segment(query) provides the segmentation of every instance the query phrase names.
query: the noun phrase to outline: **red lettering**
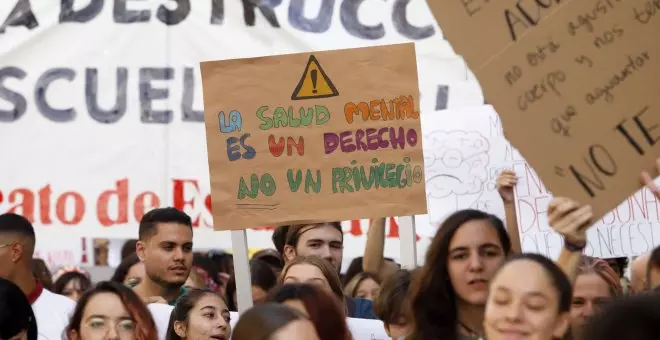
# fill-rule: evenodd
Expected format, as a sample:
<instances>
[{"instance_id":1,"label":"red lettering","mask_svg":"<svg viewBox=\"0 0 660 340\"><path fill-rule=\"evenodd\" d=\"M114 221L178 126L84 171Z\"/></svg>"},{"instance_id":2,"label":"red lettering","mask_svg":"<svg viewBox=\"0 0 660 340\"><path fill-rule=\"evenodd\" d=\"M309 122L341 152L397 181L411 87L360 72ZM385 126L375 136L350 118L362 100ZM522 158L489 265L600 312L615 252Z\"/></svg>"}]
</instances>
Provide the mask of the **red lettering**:
<instances>
[{"instance_id":1,"label":"red lettering","mask_svg":"<svg viewBox=\"0 0 660 340\"><path fill-rule=\"evenodd\" d=\"M285 144L285 139L281 137L280 137L278 141L276 143L274 135L269 135L268 140L269 150L273 156L277 157L281 156L284 150Z\"/></svg>"},{"instance_id":2,"label":"red lettering","mask_svg":"<svg viewBox=\"0 0 660 340\"><path fill-rule=\"evenodd\" d=\"M160 199L154 192L148 191L140 194L135 198L133 206L134 217L137 222L140 222L146 212L155 208L160 207Z\"/></svg>"},{"instance_id":3,"label":"red lettering","mask_svg":"<svg viewBox=\"0 0 660 340\"><path fill-rule=\"evenodd\" d=\"M3 195L1 190L0 193L0 205L3 201Z\"/></svg>"},{"instance_id":4,"label":"red lettering","mask_svg":"<svg viewBox=\"0 0 660 340\"><path fill-rule=\"evenodd\" d=\"M173 205L177 210L185 211L186 207L188 206L194 210L194 205L195 197L200 193L198 184L198 180L184 179L173 179ZM187 182L193 185L195 190L195 196L189 200L185 200L185 186ZM200 220L199 214L193 221L193 226L198 228Z\"/></svg>"},{"instance_id":5,"label":"red lettering","mask_svg":"<svg viewBox=\"0 0 660 340\"><path fill-rule=\"evenodd\" d=\"M349 232L350 234L355 236L359 236L363 234L360 223L360 220L351 220L350 223L351 227Z\"/></svg>"},{"instance_id":6,"label":"red lettering","mask_svg":"<svg viewBox=\"0 0 660 340\"><path fill-rule=\"evenodd\" d=\"M295 147L298 154L298 155L303 156L304 154L304 139L301 135L301 137L299 137L297 144L296 142L292 137L288 137L287 140L287 155L292 157L293 153L293 147Z\"/></svg>"},{"instance_id":7,"label":"red lettering","mask_svg":"<svg viewBox=\"0 0 660 340\"><path fill-rule=\"evenodd\" d=\"M19 214L23 216L31 222L34 222L34 212L35 198L33 193L28 189L23 188L19 188L12 191L9 195L9 204L16 204L7 211L10 213L14 213ZM20 203L18 202L20 197ZM20 208L20 212L18 211Z\"/></svg>"},{"instance_id":8,"label":"red lettering","mask_svg":"<svg viewBox=\"0 0 660 340\"><path fill-rule=\"evenodd\" d=\"M64 193L58 197L56 204L56 214L58 218L63 224L70 225L78 224L82 219L84 215L85 211L85 205L83 197L78 193L70 191ZM73 199L74 205L74 212L72 218L67 218L66 209L69 199Z\"/></svg>"},{"instance_id":9,"label":"red lettering","mask_svg":"<svg viewBox=\"0 0 660 340\"><path fill-rule=\"evenodd\" d=\"M129 184L128 179L123 179L116 182L116 189L113 189L105 191L99 196L97 203L97 217L100 224L106 227L118 224L124 224L128 223L128 190ZM109 211L109 203L112 197L117 197L117 218L113 220L110 216Z\"/></svg>"},{"instance_id":10,"label":"red lettering","mask_svg":"<svg viewBox=\"0 0 660 340\"><path fill-rule=\"evenodd\" d=\"M212 198L210 194L206 196L205 201L205 205L208 211L208 212L212 214Z\"/></svg>"},{"instance_id":11,"label":"red lettering","mask_svg":"<svg viewBox=\"0 0 660 340\"><path fill-rule=\"evenodd\" d=\"M50 185L47 185L41 189L38 193L39 199L40 214L41 224L53 224L50 215L50 208L52 191Z\"/></svg>"}]
</instances>

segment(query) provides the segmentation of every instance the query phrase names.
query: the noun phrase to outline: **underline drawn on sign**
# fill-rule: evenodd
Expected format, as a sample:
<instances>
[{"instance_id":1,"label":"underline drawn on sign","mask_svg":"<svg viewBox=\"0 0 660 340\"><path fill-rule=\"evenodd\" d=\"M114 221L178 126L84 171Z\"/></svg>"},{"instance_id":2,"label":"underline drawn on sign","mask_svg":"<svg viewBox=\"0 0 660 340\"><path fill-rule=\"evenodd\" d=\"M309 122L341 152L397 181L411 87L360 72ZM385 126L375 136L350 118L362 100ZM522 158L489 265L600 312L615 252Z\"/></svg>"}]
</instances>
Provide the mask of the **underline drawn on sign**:
<instances>
[{"instance_id":1,"label":"underline drawn on sign","mask_svg":"<svg viewBox=\"0 0 660 340\"><path fill-rule=\"evenodd\" d=\"M274 210L278 209L279 203L273 204L266 204L246 203L238 203L240 204L236 204L237 209L248 210Z\"/></svg>"},{"instance_id":2,"label":"underline drawn on sign","mask_svg":"<svg viewBox=\"0 0 660 340\"><path fill-rule=\"evenodd\" d=\"M292 94L291 100L301 100L319 98L326 98L338 96L339 93L335 86L329 78L314 55L311 55L308 61L302 76Z\"/></svg>"}]
</instances>

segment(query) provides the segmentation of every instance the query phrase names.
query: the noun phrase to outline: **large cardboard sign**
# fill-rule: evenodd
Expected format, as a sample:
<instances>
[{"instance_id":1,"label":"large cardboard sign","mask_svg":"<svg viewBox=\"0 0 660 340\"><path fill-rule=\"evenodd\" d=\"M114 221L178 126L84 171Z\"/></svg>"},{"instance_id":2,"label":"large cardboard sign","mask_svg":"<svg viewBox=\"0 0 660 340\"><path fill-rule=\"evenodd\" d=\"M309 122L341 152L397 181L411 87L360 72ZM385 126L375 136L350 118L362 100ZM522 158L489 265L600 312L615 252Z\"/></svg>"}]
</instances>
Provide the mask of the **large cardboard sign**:
<instances>
[{"instance_id":1,"label":"large cardboard sign","mask_svg":"<svg viewBox=\"0 0 660 340\"><path fill-rule=\"evenodd\" d=\"M272 224L350 219L379 216L402 216L426 212L418 83L414 43L384 46L201 63L206 130L215 228L221 230L241 229Z\"/></svg>"},{"instance_id":2,"label":"large cardboard sign","mask_svg":"<svg viewBox=\"0 0 660 340\"><path fill-rule=\"evenodd\" d=\"M660 76L660 0L614 1L593 0L567 1L553 0L503 1L493 2L472 0L448 1L428 0L444 33L473 68L485 91L487 100L493 104L502 117L505 134L534 168L554 196L567 196L592 205L598 219L640 188L639 174L644 168L657 176L653 161L660 156ZM479 5L480 11L465 11L467 4ZM482 39L469 41L477 36L477 27L482 33Z\"/></svg>"}]
</instances>

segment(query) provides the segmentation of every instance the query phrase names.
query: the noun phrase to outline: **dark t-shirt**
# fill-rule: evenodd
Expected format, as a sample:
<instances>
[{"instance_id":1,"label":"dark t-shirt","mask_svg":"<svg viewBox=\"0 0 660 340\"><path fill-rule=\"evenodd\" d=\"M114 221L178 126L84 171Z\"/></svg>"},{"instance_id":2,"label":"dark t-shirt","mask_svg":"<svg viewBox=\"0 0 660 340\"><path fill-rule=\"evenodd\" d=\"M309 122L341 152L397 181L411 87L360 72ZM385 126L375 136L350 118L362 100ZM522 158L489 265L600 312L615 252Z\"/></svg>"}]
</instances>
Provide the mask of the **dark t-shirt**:
<instances>
[{"instance_id":1,"label":"dark t-shirt","mask_svg":"<svg viewBox=\"0 0 660 340\"><path fill-rule=\"evenodd\" d=\"M369 319L378 319L373 311L373 305L371 301L366 299L358 298L352 298L348 296L345 296L346 303L348 312L348 317L354 318Z\"/></svg>"}]
</instances>

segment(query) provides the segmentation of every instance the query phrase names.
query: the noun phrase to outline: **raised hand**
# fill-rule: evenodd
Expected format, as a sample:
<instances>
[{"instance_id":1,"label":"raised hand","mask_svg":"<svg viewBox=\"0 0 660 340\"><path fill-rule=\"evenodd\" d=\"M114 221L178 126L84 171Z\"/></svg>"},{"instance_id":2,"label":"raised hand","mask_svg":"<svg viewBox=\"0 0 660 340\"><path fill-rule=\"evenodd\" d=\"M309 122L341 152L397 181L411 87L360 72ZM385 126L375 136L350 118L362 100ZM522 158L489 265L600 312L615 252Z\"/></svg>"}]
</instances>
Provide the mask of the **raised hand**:
<instances>
[{"instance_id":1,"label":"raised hand","mask_svg":"<svg viewBox=\"0 0 660 340\"><path fill-rule=\"evenodd\" d=\"M548 209L548 223L555 231L564 236L565 240L570 243L576 245L582 245L586 244L586 230L591 226L593 215L591 206L587 205L582 206L577 202L571 199L562 197L556 197L550 203Z\"/></svg>"},{"instance_id":2,"label":"raised hand","mask_svg":"<svg viewBox=\"0 0 660 340\"><path fill-rule=\"evenodd\" d=\"M647 171L643 171L641 175L641 180L643 185L644 185L653 193L656 198L656 199L660 200L660 189L655 183L653 178ZM660 173L660 158L656 160L656 167L658 172Z\"/></svg>"},{"instance_id":3,"label":"raised hand","mask_svg":"<svg viewBox=\"0 0 660 340\"><path fill-rule=\"evenodd\" d=\"M514 188L517 184L517 177L515 172L511 170L503 170L498 176L496 181L498 193L499 193L504 203L512 203L514 200Z\"/></svg>"}]
</instances>

